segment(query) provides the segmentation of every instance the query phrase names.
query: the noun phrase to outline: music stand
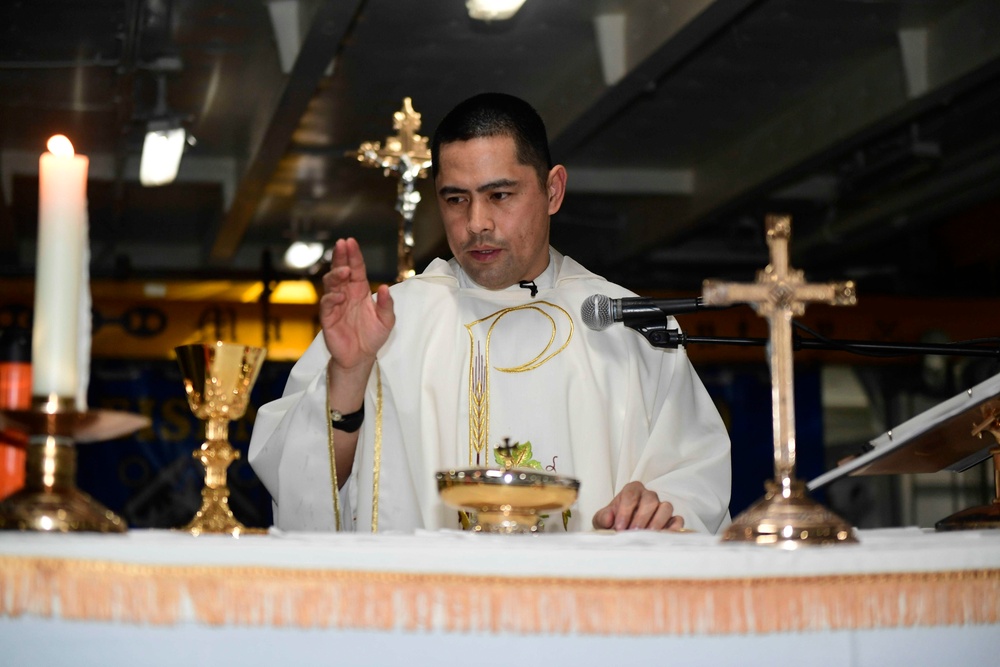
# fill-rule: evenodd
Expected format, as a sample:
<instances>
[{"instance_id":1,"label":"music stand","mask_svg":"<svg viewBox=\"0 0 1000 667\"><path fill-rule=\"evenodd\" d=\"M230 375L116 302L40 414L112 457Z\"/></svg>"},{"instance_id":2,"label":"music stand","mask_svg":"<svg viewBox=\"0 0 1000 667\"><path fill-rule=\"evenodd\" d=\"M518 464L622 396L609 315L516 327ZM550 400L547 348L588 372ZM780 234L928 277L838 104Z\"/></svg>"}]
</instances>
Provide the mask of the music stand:
<instances>
[{"instance_id":1,"label":"music stand","mask_svg":"<svg viewBox=\"0 0 1000 667\"><path fill-rule=\"evenodd\" d=\"M934 527L938 530L1000 528L1000 373L912 418L870 441L868 450L808 482L807 488L812 491L844 476L939 472L943 470L961 472L993 456L994 470L994 500L989 504L964 510L938 521ZM983 432L988 432L991 437L983 438Z\"/></svg>"}]
</instances>

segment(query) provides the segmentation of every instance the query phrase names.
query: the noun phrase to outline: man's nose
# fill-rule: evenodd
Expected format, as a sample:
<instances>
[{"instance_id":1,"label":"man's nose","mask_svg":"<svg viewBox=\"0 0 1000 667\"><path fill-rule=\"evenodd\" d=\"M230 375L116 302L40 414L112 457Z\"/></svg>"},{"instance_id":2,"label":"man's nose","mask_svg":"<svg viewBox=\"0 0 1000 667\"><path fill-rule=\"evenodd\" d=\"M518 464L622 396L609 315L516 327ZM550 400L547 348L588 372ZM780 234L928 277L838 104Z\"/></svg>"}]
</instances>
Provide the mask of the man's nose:
<instances>
[{"instance_id":1,"label":"man's nose","mask_svg":"<svg viewBox=\"0 0 1000 667\"><path fill-rule=\"evenodd\" d=\"M495 227L490 212L485 204L473 200L470 202L468 226L470 233L479 235L484 232L490 231Z\"/></svg>"}]
</instances>

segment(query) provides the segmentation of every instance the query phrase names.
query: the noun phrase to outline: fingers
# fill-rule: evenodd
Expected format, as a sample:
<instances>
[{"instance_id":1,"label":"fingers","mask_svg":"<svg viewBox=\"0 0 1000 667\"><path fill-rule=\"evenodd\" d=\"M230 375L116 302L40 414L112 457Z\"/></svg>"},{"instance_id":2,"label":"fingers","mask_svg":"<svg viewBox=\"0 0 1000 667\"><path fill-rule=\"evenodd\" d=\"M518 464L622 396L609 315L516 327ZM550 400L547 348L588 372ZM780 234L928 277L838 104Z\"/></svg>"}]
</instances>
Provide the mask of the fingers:
<instances>
[{"instance_id":1,"label":"fingers","mask_svg":"<svg viewBox=\"0 0 1000 667\"><path fill-rule=\"evenodd\" d=\"M684 521L683 517L677 515L673 515L668 522L665 527L666 530L675 531L679 532L684 530Z\"/></svg>"},{"instance_id":2,"label":"fingers","mask_svg":"<svg viewBox=\"0 0 1000 667\"><path fill-rule=\"evenodd\" d=\"M367 284L366 266L358 242L353 238L338 239L334 246L330 270L323 276L324 291L330 291L345 283L354 282L362 282Z\"/></svg>"},{"instance_id":3,"label":"fingers","mask_svg":"<svg viewBox=\"0 0 1000 667\"><path fill-rule=\"evenodd\" d=\"M673 507L671 503L658 501L656 508L646 528L653 530L662 530L667 529L675 519L680 519L680 517L675 517L673 513Z\"/></svg>"},{"instance_id":4,"label":"fingers","mask_svg":"<svg viewBox=\"0 0 1000 667\"><path fill-rule=\"evenodd\" d=\"M635 529L664 530L681 530L684 525L683 517L673 515L673 504L665 501L661 502L657 494L646 488L639 482L631 482L604 508L598 511L594 516L592 522L595 529L613 529L617 531Z\"/></svg>"},{"instance_id":5,"label":"fingers","mask_svg":"<svg viewBox=\"0 0 1000 667\"><path fill-rule=\"evenodd\" d=\"M320 300L320 311L322 321L335 312L336 307L353 302L362 303L370 298L370 288L367 278L364 261L357 241L352 238L337 240L334 246L331 267L323 277L323 294ZM391 318L391 299L388 300L390 315L383 314L383 320L387 317Z\"/></svg>"},{"instance_id":6,"label":"fingers","mask_svg":"<svg viewBox=\"0 0 1000 667\"><path fill-rule=\"evenodd\" d=\"M376 295L375 307L377 317L387 328L391 328L394 324L395 320L393 305L393 300L388 285L383 284L379 286Z\"/></svg>"},{"instance_id":7,"label":"fingers","mask_svg":"<svg viewBox=\"0 0 1000 667\"><path fill-rule=\"evenodd\" d=\"M630 482L622 490L611 504L615 511L614 524L614 530L620 530L646 528L658 508L660 498L653 492L648 490L639 482Z\"/></svg>"},{"instance_id":8,"label":"fingers","mask_svg":"<svg viewBox=\"0 0 1000 667\"><path fill-rule=\"evenodd\" d=\"M594 516L592 520L593 527L598 530L604 530L612 528L614 520L614 512L610 505L598 511Z\"/></svg>"}]
</instances>

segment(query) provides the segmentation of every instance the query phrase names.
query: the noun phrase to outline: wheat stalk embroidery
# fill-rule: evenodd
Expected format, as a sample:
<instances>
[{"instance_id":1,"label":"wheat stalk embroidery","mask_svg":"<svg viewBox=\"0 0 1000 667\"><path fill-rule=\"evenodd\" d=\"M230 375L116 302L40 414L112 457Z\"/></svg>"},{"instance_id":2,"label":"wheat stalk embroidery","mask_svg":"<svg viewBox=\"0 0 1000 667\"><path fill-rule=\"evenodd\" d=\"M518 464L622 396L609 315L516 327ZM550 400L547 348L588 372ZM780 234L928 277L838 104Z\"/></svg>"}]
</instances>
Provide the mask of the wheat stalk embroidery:
<instances>
[{"instance_id":1,"label":"wheat stalk embroidery","mask_svg":"<svg viewBox=\"0 0 1000 667\"><path fill-rule=\"evenodd\" d=\"M470 371L470 464L478 466L482 464L482 456L487 444L489 428L488 397L488 373L486 372L487 362L478 344L476 344L476 351Z\"/></svg>"}]
</instances>

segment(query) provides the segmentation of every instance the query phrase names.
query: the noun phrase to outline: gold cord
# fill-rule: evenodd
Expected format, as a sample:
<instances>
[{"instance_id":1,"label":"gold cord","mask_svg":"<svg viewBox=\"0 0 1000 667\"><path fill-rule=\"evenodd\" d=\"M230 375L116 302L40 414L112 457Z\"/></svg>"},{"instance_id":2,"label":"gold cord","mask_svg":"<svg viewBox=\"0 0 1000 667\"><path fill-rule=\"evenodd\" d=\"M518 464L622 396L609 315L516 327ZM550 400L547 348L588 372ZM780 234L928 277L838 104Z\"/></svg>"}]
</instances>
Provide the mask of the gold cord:
<instances>
[{"instance_id":1,"label":"gold cord","mask_svg":"<svg viewBox=\"0 0 1000 667\"><path fill-rule=\"evenodd\" d=\"M378 529L378 517L379 483L381 458L382 438L383 399L381 378L379 365L376 361L375 368L377 385L376 408L376 417L374 443L373 495L372 508L372 533L376 533Z\"/></svg>"},{"instance_id":2,"label":"gold cord","mask_svg":"<svg viewBox=\"0 0 1000 667\"><path fill-rule=\"evenodd\" d=\"M325 374L324 380L326 385L326 401L327 409L326 422L328 438L328 447L330 463L330 473L332 488L333 505L335 520L335 531L341 531L341 515L338 478L336 468L336 461L334 441L334 430L332 426L332 421L330 417L329 386L329 377Z\"/></svg>"}]
</instances>

